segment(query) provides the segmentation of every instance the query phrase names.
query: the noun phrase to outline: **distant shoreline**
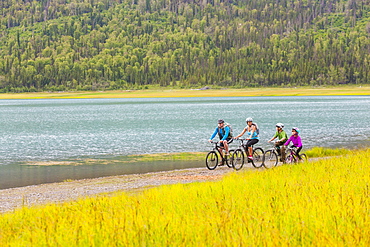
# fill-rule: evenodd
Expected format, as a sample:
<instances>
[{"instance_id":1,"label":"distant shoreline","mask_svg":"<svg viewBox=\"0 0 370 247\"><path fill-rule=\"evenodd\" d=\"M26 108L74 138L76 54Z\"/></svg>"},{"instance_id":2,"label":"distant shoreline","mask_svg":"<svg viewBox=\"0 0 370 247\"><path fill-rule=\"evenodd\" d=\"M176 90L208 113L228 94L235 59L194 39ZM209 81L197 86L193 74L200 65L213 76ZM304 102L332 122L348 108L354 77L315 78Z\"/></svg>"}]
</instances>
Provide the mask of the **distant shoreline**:
<instances>
[{"instance_id":1,"label":"distant shoreline","mask_svg":"<svg viewBox=\"0 0 370 247\"><path fill-rule=\"evenodd\" d=\"M24 93L8 93L0 94L0 99L68 99L91 98L143 98L188 97L245 97L268 96L321 96L370 95L370 85L358 86L350 85L352 86L344 85L346 86L326 87L313 87L275 88L256 88L234 89L171 89L167 88L140 90L125 90L103 91L81 91L59 92L46 92Z\"/></svg>"}]
</instances>

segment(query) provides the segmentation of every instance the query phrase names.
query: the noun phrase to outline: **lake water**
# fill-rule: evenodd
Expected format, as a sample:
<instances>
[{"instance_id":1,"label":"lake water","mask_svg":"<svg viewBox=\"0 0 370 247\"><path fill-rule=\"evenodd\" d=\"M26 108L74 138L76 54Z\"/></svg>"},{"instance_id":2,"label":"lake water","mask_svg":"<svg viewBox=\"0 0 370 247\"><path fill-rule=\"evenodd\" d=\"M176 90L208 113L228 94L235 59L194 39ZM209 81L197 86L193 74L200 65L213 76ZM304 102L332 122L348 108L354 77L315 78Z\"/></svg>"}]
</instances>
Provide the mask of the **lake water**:
<instances>
[{"instance_id":1,"label":"lake water","mask_svg":"<svg viewBox=\"0 0 370 247\"><path fill-rule=\"evenodd\" d=\"M275 131L275 123L280 122L284 123L289 134L292 126L300 127L304 148L316 146L331 147L358 147L369 146L370 138L370 96L296 96L289 97L237 97L207 98L157 98L105 99L51 99L29 100L0 100L0 169L6 170L27 162L104 158L108 159L123 155L138 154L206 151L211 148L207 141L217 124L217 119L222 118L231 123L235 134L240 133L245 126L245 117L253 117L260 127L260 146L267 147L267 140L271 138ZM149 163L142 167L151 167ZM177 168L170 165L170 169ZM39 168L45 170L50 168Z\"/></svg>"}]
</instances>

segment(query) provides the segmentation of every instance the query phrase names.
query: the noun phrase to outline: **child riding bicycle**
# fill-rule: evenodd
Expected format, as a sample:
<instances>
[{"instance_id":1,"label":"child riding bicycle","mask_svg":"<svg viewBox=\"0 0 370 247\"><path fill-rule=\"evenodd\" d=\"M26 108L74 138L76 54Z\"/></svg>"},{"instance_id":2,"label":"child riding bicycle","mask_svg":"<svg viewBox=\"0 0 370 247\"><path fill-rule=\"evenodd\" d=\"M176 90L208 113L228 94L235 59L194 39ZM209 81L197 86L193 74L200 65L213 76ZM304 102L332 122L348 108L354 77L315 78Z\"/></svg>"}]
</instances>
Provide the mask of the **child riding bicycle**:
<instances>
[{"instance_id":1,"label":"child riding bicycle","mask_svg":"<svg viewBox=\"0 0 370 247\"><path fill-rule=\"evenodd\" d=\"M281 155L281 157L280 161L285 161L285 148L284 144L287 140L288 138L286 132L282 129L284 128L284 124L282 123L277 123L276 126L276 132L274 136L267 142L271 142L277 138L279 140L275 142L276 152L277 150L278 155ZM280 149L281 146L281 151Z\"/></svg>"},{"instance_id":2,"label":"child riding bicycle","mask_svg":"<svg viewBox=\"0 0 370 247\"><path fill-rule=\"evenodd\" d=\"M291 141L293 145L293 147L297 147L296 154L300 161L301 160L302 160L301 156L299 154L302 148L302 144L301 137L299 135L300 131L297 127L293 127L292 130L292 134L288 140L284 143L284 146L288 146Z\"/></svg>"}]
</instances>

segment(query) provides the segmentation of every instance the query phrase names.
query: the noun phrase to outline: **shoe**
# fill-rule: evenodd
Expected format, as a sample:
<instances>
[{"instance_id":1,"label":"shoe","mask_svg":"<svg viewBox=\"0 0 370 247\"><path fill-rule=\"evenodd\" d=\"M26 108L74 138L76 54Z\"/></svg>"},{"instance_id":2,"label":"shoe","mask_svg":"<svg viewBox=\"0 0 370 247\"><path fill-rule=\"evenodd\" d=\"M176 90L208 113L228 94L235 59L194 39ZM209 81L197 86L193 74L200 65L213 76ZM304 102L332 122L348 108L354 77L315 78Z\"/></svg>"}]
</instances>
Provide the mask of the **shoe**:
<instances>
[{"instance_id":1,"label":"shoe","mask_svg":"<svg viewBox=\"0 0 370 247\"><path fill-rule=\"evenodd\" d=\"M228 152L224 154L226 155L224 156L230 156L230 153Z\"/></svg>"},{"instance_id":2,"label":"shoe","mask_svg":"<svg viewBox=\"0 0 370 247\"><path fill-rule=\"evenodd\" d=\"M253 156L248 156L249 161L250 160L253 160Z\"/></svg>"},{"instance_id":3,"label":"shoe","mask_svg":"<svg viewBox=\"0 0 370 247\"><path fill-rule=\"evenodd\" d=\"M225 164L223 162L219 162L218 166L223 166Z\"/></svg>"}]
</instances>

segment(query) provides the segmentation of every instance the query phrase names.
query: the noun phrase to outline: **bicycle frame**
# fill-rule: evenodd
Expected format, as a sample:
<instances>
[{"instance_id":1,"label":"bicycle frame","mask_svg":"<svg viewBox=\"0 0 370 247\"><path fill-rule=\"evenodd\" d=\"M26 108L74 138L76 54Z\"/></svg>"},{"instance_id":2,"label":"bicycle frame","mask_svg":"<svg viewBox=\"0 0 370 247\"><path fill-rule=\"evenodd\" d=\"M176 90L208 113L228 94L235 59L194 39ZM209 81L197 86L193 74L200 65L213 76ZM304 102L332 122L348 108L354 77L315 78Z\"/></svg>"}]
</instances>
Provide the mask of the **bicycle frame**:
<instances>
[{"instance_id":1,"label":"bicycle frame","mask_svg":"<svg viewBox=\"0 0 370 247\"><path fill-rule=\"evenodd\" d=\"M217 151L221 158L222 157L224 156L222 153L223 149L224 151L225 149L224 147L219 145L219 142L217 142L211 141L212 144L214 144L214 146L212 150L215 151ZM220 150L221 148L221 152Z\"/></svg>"},{"instance_id":2,"label":"bicycle frame","mask_svg":"<svg viewBox=\"0 0 370 247\"><path fill-rule=\"evenodd\" d=\"M206 159L206 167L210 170L214 170L218 165L218 157L220 157L222 162L222 163L226 164L230 169L232 166L230 161L229 163L229 159L231 155L227 156L225 156L221 151L226 149L222 146L220 146L219 142L217 142L211 141L210 143L214 144L214 146L211 151L207 154ZM229 148L229 153L231 153L234 151L230 149Z\"/></svg>"},{"instance_id":3,"label":"bicycle frame","mask_svg":"<svg viewBox=\"0 0 370 247\"><path fill-rule=\"evenodd\" d=\"M303 153L302 152L299 156L301 157L298 157L297 152L296 154L296 149L291 147L287 147L287 153L286 160L285 160L287 164L291 164L296 163L299 161L307 161L307 155Z\"/></svg>"},{"instance_id":4,"label":"bicycle frame","mask_svg":"<svg viewBox=\"0 0 370 247\"><path fill-rule=\"evenodd\" d=\"M277 166L278 162L279 156L278 150L275 144L276 143L272 143L273 147L269 149L264 152L263 163L264 167L268 169L273 167Z\"/></svg>"},{"instance_id":5,"label":"bicycle frame","mask_svg":"<svg viewBox=\"0 0 370 247\"><path fill-rule=\"evenodd\" d=\"M268 151L272 151L276 153L277 155L278 153L278 151L276 150L278 150L275 144L276 143L269 143L273 146L267 150L266 149L266 153Z\"/></svg>"},{"instance_id":6,"label":"bicycle frame","mask_svg":"<svg viewBox=\"0 0 370 247\"><path fill-rule=\"evenodd\" d=\"M239 139L241 138L237 139L240 143L239 148L235 150L232 158L233 166L235 170L239 170L243 167L244 163L244 154L246 154L248 158L248 150L246 146L242 143L247 139ZM258 148L254 148L252 145L253 152L253 156L254 158L250 160L250 159L247 160L248 164L250 161L255 168L259 168L263 166L263 156L264 152L262 148L256 147Z\"/></svg>"}]
</instances>

